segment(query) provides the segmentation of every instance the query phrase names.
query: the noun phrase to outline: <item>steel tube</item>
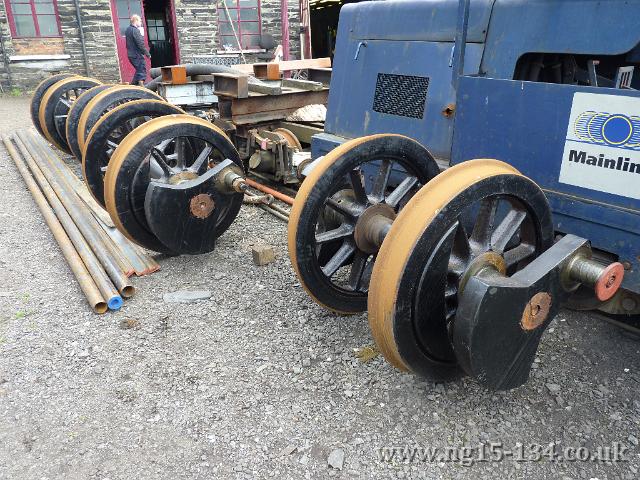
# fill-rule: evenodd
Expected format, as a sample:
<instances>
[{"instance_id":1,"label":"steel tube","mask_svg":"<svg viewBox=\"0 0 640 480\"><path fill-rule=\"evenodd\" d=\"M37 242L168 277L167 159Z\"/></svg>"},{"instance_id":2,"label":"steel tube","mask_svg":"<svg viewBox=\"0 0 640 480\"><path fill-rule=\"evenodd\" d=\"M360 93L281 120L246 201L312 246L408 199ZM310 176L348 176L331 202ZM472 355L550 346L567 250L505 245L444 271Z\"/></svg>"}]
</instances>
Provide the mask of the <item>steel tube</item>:
<instances>
[{"instance_id":1,"label":"steel tube","mask_svg":"<svg viewBox=\"0 0 640 480\"><path fill-rule=\"evenodd\" d=\"M116 261L121 271L128 277L134 273L134 268L115 243L111 239L102 228L96 228L96 231L101 238L106 248ZM78 193L73 182L78 181L74 174L66 164L56 155L52 155L49 159L55 174L77 195L80 200L80 205L87 204ZM34 139L32 136L32 140L42 148L46 148L40 137ZM94 219L99 226L102 222L91 212L90 217ZM89 205L86 206L90 209Z\"/></svg>"},{"instance_id":2,"label":"steel tube","mask_svg":"<svg viewBox=\"0 0 640 480\"><path fill-rule=\"evenodd\" d=\"M65 180L55 174L55 169L52 165L51 158L53 152L49 153L46 149L39 146L23 132L18 132L19 136L26 146L30 146L33 152L40 152L40 162L36 161L37 155L33 155L34 160L41 170L69 214L102 265L115 286L122 296L127 298L133 295L135 290L128 278L119 268L117 261L110 252L96 229L100 228L96 220L82 205L79 198Z\"/></svg>"},{"instance_id":3,"label":"steel tube","mask_svg":"<svg viewBox=\"0 0 640 480\"><path fill-rule=\"evenodd\" d=\"M101 223L102 228L110 238L113 243L117 245L131 264L137 276L146 274L149 268L143 258L122 234L116 229L105 225Z\"/></svg>"},{"instance_id":4,"label":"steel tube","mask_svg":"<svg viewBox=\"0 0 640 480\"><path fill-rule=\"evenodd\" d=\"M253 204L258 206L269 213L287 222L288 222L289 218L289 212L277 206L270 203L269 198L273 201L273 196L269 194L263 196L255 194L249 191L244 191L245 195L250 198L247 199L245 196L245 203Z\"/></svg>"},{"instance_id":5,"label":"steel tube","mask_svg":"<svg viewBox=\"0 0 640 480\"><path fill-rule=\"evenodd\" d=\"M14 141L20 150L32 173L60 222L66 231L83 261L86 267L106 301L109 309L116 310L120 308L122 304L122 298L83 235L62 203L54 190L21 139L14 138Z\"/></svg>"},{"instance_id":6,"label":"steel tube","mask_svg":"<svg viewBox=\"0 0 640 480\"><path fill-rule=\"evenodd\" d=\"M108 308L107 304L97 285L71 240L69 235L65 230L40 189L8 137L4 136L3 142L13 160L42 215L60 248L85 297L95 313L102 314L106 312Z\"/></svg>"},{"instance_id":7,"label":"steel tube","mask_svg":"<svg viewBox=\"0 0 640 480\"><path fill-rule=\"evenodd\" d=\"M272 195L276 198L290 205L293 205L294 199L291 197L271 188L264 185L256 182L246 177L244 180L245 183L253 188Z\"/></svg>"}]
</instances>

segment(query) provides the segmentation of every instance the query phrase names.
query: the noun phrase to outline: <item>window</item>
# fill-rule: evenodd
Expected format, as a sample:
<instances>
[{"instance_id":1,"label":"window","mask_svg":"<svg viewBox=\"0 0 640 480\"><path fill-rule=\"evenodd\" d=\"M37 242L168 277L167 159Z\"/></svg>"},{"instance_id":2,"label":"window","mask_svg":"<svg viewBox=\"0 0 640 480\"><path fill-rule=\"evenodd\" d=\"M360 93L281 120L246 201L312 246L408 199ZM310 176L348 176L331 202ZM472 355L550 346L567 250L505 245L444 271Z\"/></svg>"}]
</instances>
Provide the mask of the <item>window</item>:
<instances>
[{"instance_id":1,"label":"window","mask_svg":"<svg viewBox=\"0 0 640 480\"><path fill-rule=\"evenodd\" d=\"M6 0L7 14L10 25L11 33L13 37L60 37L61 33L59 24L56 0Z\"/></svg>"},{"instance_id":2,"label":"window","mask_svg":"<svg viewBox=\"0 0 640 480\"><path fill-rule=\"evenodd\" d=\"M232 49L237 50L238 48L236 37L240 40L243 49L259 48L259 43L261 32L261 23L260 0L220 0L218 7L218 27L220 42L222 46L230 45Z\"/></svg>"},{"instance_id":3,"label":"window","mask_svg":"<svg viewBox=\"0 0 640 480\"><path fill-rule=\"evenodd\" d=\"M122 36L125 36L126 31L130 24L130 20L131 16L135 14L142 17L142 11L141 4L140 0L116 0L116 7L118 18L119 29Z\"/></svg>"},{"instance_id":4,"label":"window","mask_svg":"<svg viewBox=\"0 0 640 480\"><path fill-rule=\"evenodd\" d=\"M146 21L147 24L148 38L150 42L157 41L166 41L167 39L166 31L163 19L159 18L151 18L150 19L148 15Z\"/></svg>"}]
</instances>

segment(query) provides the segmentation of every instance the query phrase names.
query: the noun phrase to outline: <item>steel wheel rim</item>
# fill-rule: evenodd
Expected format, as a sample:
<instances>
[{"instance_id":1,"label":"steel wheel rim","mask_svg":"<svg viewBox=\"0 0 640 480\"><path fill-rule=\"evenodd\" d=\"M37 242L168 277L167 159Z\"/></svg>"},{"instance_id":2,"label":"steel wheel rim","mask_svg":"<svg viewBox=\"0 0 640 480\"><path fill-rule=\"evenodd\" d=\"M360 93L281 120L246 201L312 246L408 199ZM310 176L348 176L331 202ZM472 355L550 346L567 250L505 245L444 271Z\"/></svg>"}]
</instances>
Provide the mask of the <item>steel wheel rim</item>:
<instances>
[{"instance_id":1,"label":"steel wheel rim","mask_svg":"<svg viewBox=\"0 0 640 480\"><path fill-rule=\"evenodd\" d=\"M198 157L189 165L186 159L175 158L176 166L166 165L174 159L174 155L165 149L171 145L170 141L159 148L155 138L167 135L174 139L184 135L172 135L178 128L186 125L195 126L200 135L199 139L203 141L214 138L223 140L212 149L211 156L218 150L224 158L229 158L242 168L242 163L234 146L222 131L207 121L187 115L170 115L153 119L137 128L123 140L112 156L105 177L105 201L107 210L120 231L133 241L149 249L166 253L172 253L152 234L144 214L144 199L151 174L151 149L157 166L157 174L153 175L154 181L169 181L169 177L178 173L177 169L190 169L197 172L203 172L214 165L209 160L209 154L202 156L202 149L197 152ZM216 228L220 235L228 228L239 211L243 196L238 194L238 199L219 214ZM135 152L133 160L128 155ZM153 144L153 148L148 148L148 144Z\"/></svg>"},{"instance_id":2,"label":"steel wheel rim","mask_svg":"<svg viewBox=\"0 0 640 480\"><path fill-rule=\"evenodd\" d=\"M92 129L87 138L82 159L83 175L91 195L105 208L104 189L104 178L109 161L115 150L128 134L147 121L161 116L175 114L184 114L183 110L162 100L152 100L142 99L124 103L111 110L101 117ZM109 121L115 118L118 124L123 121L124 125L109 127Z\"/></svg>"},{"instance_id":3,"label":"steel wheel rim","mask_svg":"<svg viewBox=\"0 0 640 480\"><path fill-rule=\"evenodd\" d=\"M293 207L289 224L289 251L292 264L306 291L319 304L338 313L354 313L366 310L367 280L376 256L358 249L354 239L355 224L367 207L387 201L390 172L394 164L403 166L405 177L415 177L417 182L404 184L407 196L415 185L426 183L438 173L437 165L426 149L406 137L395 135L373 135L348 142L329 153L313 170L300 189ZM327 210L336 211L342 220L328 232L318 231L317 227ZM381 180L378 184L371 181L362 181L359 171L364 164L373 164L380 161L376 173ZM323 253L317 246L340 241L340 246L325 263L319 256ZM348 277L343 269L341 282L333 282L333 275L350 264ZM337 200L334 194L348 190L355 203L343 195ZM400 196L393 208L397 211L402 207L404 197ZM368 156L363 158L360 153L365 151ZM389 147L384 142L391 142ZM340 299L334 300L338 294ZM416 164L421 161L420 167Z\"/></svg>"},{"instance_id":4,"label":"steel wheel rim","mask_svg":"<svg viewBox=\"0 0 640 480\"><path fill-rule=\"evenodd\" d=\"M443 377L458 374L458 365L450 338L450 328L455 315L458 282L472 260L487 249L480 228L466 232L460 219L464 211L483 198L501 197L513 190L514 184L526 189L527 211L535 223L535 250L521 261L530 261L549 247L553 240L553 230L549 208L543 193L535 184L508 165L495 160L478 160L466 162L451 168L421 190L412 200L393 226L380 251L378 263L373 267L372 294L369 298L369 321L374 339L387 360L398 368L411 371L427 377ZM499 245L515 247L503 238L509 231L505 230ZM481 224L488 216L480 213L475 220ZM428 309L434 312L428 317L421 316ZM468 246L468 254L464 253L465 242ZM471 199L464 199L464 194L471 195ZM457 245L454 257L452 245ZM466 239L475 235L467 244ZM464 202L474 200L469 205Z\"/></svg>"}]
</instances>

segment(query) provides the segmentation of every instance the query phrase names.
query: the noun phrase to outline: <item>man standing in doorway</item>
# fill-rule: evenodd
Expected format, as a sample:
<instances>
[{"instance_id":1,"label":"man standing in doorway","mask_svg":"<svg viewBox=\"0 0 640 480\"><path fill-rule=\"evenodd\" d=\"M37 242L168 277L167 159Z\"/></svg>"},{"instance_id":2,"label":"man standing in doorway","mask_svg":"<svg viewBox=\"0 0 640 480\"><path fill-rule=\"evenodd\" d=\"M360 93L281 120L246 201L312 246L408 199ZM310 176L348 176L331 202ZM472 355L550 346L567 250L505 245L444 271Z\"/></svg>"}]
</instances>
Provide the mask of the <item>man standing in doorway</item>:
<instances>
[{"instance_id":1,"label":"man standing in doorway","mask_svg":"<svg viewBox=\"0 0 640 480\"><path fill-rule=\"evenodd\" d=\"M135 73L131 82L132 85L144 85L147 75L146 71L145 56L150 58L150 54L145 46L144 39L140 31L142 24L140 15L131 15L130 24L125 33L128 59L131 64L135 69Z\"/></svg>"}]
</instances>

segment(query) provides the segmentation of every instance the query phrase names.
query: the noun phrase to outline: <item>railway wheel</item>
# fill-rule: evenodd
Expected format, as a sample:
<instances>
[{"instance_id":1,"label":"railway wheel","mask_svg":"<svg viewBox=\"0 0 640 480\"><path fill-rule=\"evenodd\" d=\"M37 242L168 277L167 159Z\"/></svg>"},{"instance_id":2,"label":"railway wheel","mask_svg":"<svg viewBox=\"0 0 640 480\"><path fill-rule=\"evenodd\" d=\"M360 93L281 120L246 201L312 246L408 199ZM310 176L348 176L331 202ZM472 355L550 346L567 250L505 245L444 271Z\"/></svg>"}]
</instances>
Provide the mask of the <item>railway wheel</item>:
<instances>
[{"instance_id":1,"label":"railway wheel","mask_svg":"<svg viewBox=\"0 0 640 480\"><path fill-rule=\"evenodd\" d=\"M68 146L71 150L73 155L80 161L82 160L82 151L78 142L77 128L81 116L84 109L91 100L99 93L111 87L111 85L98 85L85 91L78 97L69 110L66 122L65 129Z\"/></svg>"},{"instance_id":2,"label":"railway wheel","mask_svg":"<svg viewBox=\"0 0 640 480\"><path fill-rule=\"evenodd\" d=\"M351 314L366 310L370 275L381 243L391 223L414 193L439 173L437 164L429 152L417 142L400 135L384 134L360 138L345 143L327 154L313 169L300 188L291 211L288 233L288 245L291 262L304 288L315 301L326 308L340 313Z\"/></svg>"},{"instance_id":3,"label":"railway wheel","mask_svg":"<svg viewBox=\"0 0 640 480\"><path fill-rule=\"evenodd\" d=\"M302 150L302 146L299 140L294 133L289 130L285 128L277 128L273 130L273 132L279 134L282 139L283 138L289 146L291 148L299 150Z\"/></svg>"},{"instance_id":4,"label":"railway wheel","mask_svg":"<svg viewBox=\"0 0 640 480\"><path fill-rule=\"evenodd\" d=\"M105 208L104 193L104 177L109 160L117 147L130 132L150 119L166 115L186 113L180 108L160 100L134 100L115 107L100 118L88 135L82 158L83 176L90 191L98 202Z\"/></svg>"},{"instance_id":5,"label":"railway wheel","mask_svg":"<svg viewBox=\"0 0 640 480\"><path fill-rule=\"evenodd\" d=\"M43 96L39 111L39 120L45 137L58 148L68 153L71 153L66 137L66 122L70 108L79 96L85 91L101 83L97 80L83 77L70 77L57 82L49 88Z\"/></svg>"},{"instance_id":6,"label":"railway wheel","mask_svg":"<svg viewBox=\"0 0 640 480\"><path fill-rule=\"evenodd\" d=\"M461 371L461 351L455 348L452 338L460 298L468 279L488 269L509 277L518 272L552 245L554 236L549 206L541 189L511 166L496 160L471 160L448 169L426 185L410 200L392 225L381 247L372 273L368 304L370 326L377 345L387 360L394 366L429 378L443 380L457 376Z\"/></svg>"},{"instance_id":7,"label":"railway wheel","mask_svg":"<svg viewBox=\"0 0 640 480\"><path fill-rule=\"evenodd\" d=\"M144 87L128 85L115 85L99 93L91 100L87 104L80 117L77 128L78 143L82 152L86 139L90 131L100 118L108 111L122 104L132 100L147 99L164 100L158 94Z\"/></svg>"},{"instance_id":8,"label":"railway wheel","mask_svg":"<svg viewBox=\"0 0 640 480\"><path fill-rule=\"evenodd\" d=\"M205 120L186 115L171 115L152 119L132 131L118 146L110 159L105 178L105 201L107 210L120 231L131 240L148 249L169 254L196 254L211 251L217 238L231 225L242 205L243 193L226 188L226 178L240 178L244 172L238 152L223 131Z\"/></svg>"},{"instance_id":9,"label":"railway wheel","mask_svg":"<svg viewBox=\"0 0 640 480\"><path fill-rule=\"evenodd\" d=\"M30 113L33 124L39 133L44 137L44 133L39 119L39 109L44 95L49 87L61 80L74 76L73 74L65 73L58 74L48 77L38 84L33 94L30 105Z\"/></svg>"}]
</instances>

